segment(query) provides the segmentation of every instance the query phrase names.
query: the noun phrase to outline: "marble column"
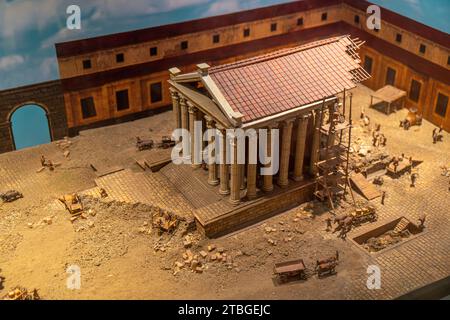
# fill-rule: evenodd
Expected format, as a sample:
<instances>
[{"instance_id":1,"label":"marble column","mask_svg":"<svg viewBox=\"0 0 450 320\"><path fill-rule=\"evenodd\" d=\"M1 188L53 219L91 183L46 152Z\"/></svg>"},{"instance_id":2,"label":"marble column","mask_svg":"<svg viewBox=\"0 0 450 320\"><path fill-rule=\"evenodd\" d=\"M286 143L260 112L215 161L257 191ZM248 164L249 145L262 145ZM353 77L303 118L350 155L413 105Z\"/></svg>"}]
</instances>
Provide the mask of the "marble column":
<instances>
[{"instance_id":1,"label":"marble column","mask_svg":"<svg viewBox=\"0 0 450 320\"><path fill-rule=\"evenodd\" d=\"M245 164L239 164L239 174L240 190L244 190L246 188L245 181Z\"/></svg>"},{"instance_id":2,"label":"marble column","mask_svg":"<svg viewBox=\"0 0 450 320\"><path fill-rule=\"evenodd\" d=\"M238 205L240 202L240 181L239 177L240 173L238 161L238 157L237 138L233 138L231 142L231 152L233 153L231 167L231 179L230 183L231 187L230 194L230 202L234 205Z\"/></svg>"},{"instance_id":3,"label":"marble column","mask_svg":"<svg viewBox=\"0 0 450 320\"><path fill-rule=\"evenodd\" d=\"M248 199L252 199L256 198L257 194L257 190L256 186L257 182L257 172L258 150L258 134L256 130L249 136L249 141L247 159L247 195L246 193ZM256 154L254 156L252 153L253 150Z\"/></svg>"},{"instance_id":4,"label":"marble column","mask_svg":"<svg viewBox=\"0 0 450 320\"><path fill-rule=\"evenodd\" d=\"M273 189L273 175L269 174L270 175L263 175L263 183L262 190L265 192L271 192ZM275 127L274 126L270 126L266 128L267 130L267 155L268 157L272 157L271 150L271 144L272 138L271 129ZM265 164L265 167L270 167L270 162L269 164Z\"/></svg>"},{"instance_id":5,"label":"marble column","mask_svg":"<svg viewBox=\"0 0 450 320\"><path fill-rule=\"evenodd\" d=\"M256 185L256 178L257 174L256 173L257 169L257 165L255 164L249 164L251 163L247 164L247 195L248 199L252 199L256 198L257 194Z\"/></svg>"},{"instance_id":6,"label":"marble column","mask_svg":"<svg viewBox=\"0 0 450 320\"><path fill-rule=\"evenodd\" d=\"M189 130L189 116L187 102L185 98L184 97L180 97L180 102L179 100L180 105L181 119L181 127L182 129ZM190 145L189 136L186 136L186 139L182 139L183 154L186 161L190 159Z\"/></svg>"},{"instance_id":7,"label":"marble column","mask_svg":"<svg viewBox=\"0 0 450 320\"><path fill-rule=\"evenodd\" d=\"M215 159L212 163L212 159L208 159L208 184L209 184L214 186L219 184L219 181L217 177L217 168ZM215 127L215 123L213 119L207 116L205 116L207 129L214 129ZM214 134L209 133L208 140L209 145L214 144L215 144L215 140L216 138ZM213 152L212 150L211 156L214 157L216 153L215 149ZM209 156L209 152L208 150L208 154Z\"/></svg>"},{"instance_id":8,"label":"marble column","mask_svg":"<svg viewBox=\"0 0 450 320\"><path fill-rule=\"evenodd\" d=\"M293 179L296 181L303 181L303 171L304 157L306 140L307 128L309 116L308 115L304 115L299 117L298 121L298 125L296 133L295 161Z\"/></svg>"},{"instance_id":9,"label":"marble column","mask_svg":"<svg viewBox=\"0 0 450 320\"><path fill-rule=\"evenodd\" d=\"M189 130L189 116L187 104L186 99L182 97L180 97L180 102L179 100L180 105L181 119L181 128L188 130Z\"/></svg>"},{"instance_id":10,"label":"marble column","mask_svg":"<svg viewBox=\"0 0 450 320\"><path fill-rule=\"evenodd\" d=\"M226 146L226 130L223 128L218 127L221 133L220 139L221 139L220 143L221 147L220 152L221 162L219 166L220 182L220 184L219 193L223 195L227 195L230 193L229 182L229 174L227 161Z\"/></svg>"},{"instance_id":11,"label":"marble column","mask_svg":"<svg viewBox=\"0 0 450 320\"><path fill-rule=\"evenodd\" d=\"M310 173L315 176L318 171L318 167L317 169L316 164L318 162L319 158L320 138L320 134L322 118L322 113L320 109L316 109L318 110L315 110L314 123L314 131L313 136L311 153L310 166Z\"/></svg>"},{"instance_id":12,"label":"marble column","mask_svg":"<svg viewBox=\"0 0 450 320\"><path fill-rule=\"evenodd\" d=\"M278 185L283 188L288 186L289 182L288 178L289 172L289 164L291 145L291 140L293 123L293 119L283 121L282 136L281 154L280 161L279 176L278 181Z\"/></svg>"},{"instance_id":13,"label":"marble column","mask_svg":"<svg viewBox=\"0 0 450 320\"><path fill-rule=\"evenodd\" d=\"M180 102L180 98L178 94L174 89L170 89L170 93L172 98L173 111L175 122L176 128L180 128L181 126L181 119Z\"/></svg>"},{"instance_id":14,"label":"marble column","mask_svg":"<svg viewBox=\"0 0 450 320\"><path fill-rule=\"evenodd\" d=\"M191 142L190 146L191 153L190 151L191 157L191 164L193 168L199 168L201 165L200 161L199 163L198 155L195 154L196 145L195 126L195 121L197 121L198 117L198 109L192 106L189 106L189 126Z\"/></svg>"}]
</instances>

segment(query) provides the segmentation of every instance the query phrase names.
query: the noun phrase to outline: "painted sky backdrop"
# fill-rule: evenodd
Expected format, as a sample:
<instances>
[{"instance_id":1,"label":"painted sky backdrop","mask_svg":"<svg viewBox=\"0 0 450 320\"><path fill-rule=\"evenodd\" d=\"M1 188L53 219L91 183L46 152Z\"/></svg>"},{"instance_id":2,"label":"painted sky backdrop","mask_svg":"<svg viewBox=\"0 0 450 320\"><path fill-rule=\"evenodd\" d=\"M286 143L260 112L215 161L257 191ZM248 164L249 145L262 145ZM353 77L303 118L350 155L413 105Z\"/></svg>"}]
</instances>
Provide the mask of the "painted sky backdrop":
<instances>
[{"instance_id":1,"label":"painted sky backdrop","mask_svg":"<svg viewBox=\"0 0 450 320\"><path fill-rule=\"evenodd\" d=\"M59 78L55 54L54 43L126 31L228 13L286 2L286 0L0 0L0 89L14 87ZM373 0L373 2L448 33L450 32L450 0ZM81 7L82 15L82 30L66 30L66 7L71 4L76 4Z\"/></svg>"}]
</instances>

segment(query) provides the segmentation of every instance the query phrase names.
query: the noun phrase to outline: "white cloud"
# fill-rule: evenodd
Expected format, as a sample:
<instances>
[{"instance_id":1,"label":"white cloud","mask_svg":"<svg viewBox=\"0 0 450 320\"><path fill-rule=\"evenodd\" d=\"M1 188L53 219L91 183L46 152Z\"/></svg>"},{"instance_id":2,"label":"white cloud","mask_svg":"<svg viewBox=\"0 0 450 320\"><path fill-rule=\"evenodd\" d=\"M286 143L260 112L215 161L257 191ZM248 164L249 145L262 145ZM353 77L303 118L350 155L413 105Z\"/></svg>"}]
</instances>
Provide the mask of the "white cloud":
<instances>
[{"instance_id":1,"label":"white cloud","mask_svg":"<svg viewBox=\"0 0 450 320\"><path fill-rule=\"evenodd\" d=\"M0 57L0 70L8 70L18 66L19 65L24 63L25 62L25 58L21 55L14 54L16 55L11 55L3 57Z\"/></svg>"},{"instance_id":2,"label":"white cloud","mask_svg":"<svg viewBox=\"0 0 450 320\"><path fill-rule=\"evenodd\" d=\"M46 57L41 63L39 67L40 75L40 77L44 79L48 79L52 77L56 74L58 74L56 59L52 57Z\"/></svg>"},{"instance_id":3,"label":"white cloud","mask_svg":"<svg viewBox=\"0 0 450 320\"><path fill-rule=\"evenodd\" d=\"M205 16L212 16L233 12L238 11L242 9L240 5L240 1L236 0L225 0L223 1L217 1L211 4L208 10L205 12Z\"/></svg>"},{"instance_id":4,"label":"white cloud","mask_svg":"<svg viewBox=\"0 0 450 320\"><path fill-rule=\"evenodd\" d=\"M40 30L46 26L53 20L48 17L56 17L65 12L62 8L62 2L57 0L34 1L18 0L16 1L0 3L0 34L6 37L17 37L23 32L34 29Z\"/></svg>"},{"instance_id":5,"label":"white cloud","mask_svg":"<svg viewBox=\"0 0 450 320\"><path fill-rule=\"evenodd\" d=\"M66 10L67 6L72 4L73 0L41 0L37 1L23 0L18 0L7 2L0 0L0 35L5 38L18 37L24 32L31 30L41 30L53 23L59 23L67 17ZM159 0L92 0L90 1L86 0L79 3L81 9L82 23L88 23L90 19L96 20L119 18L125 19L131 17L147 15L161 12L165 12L208 2L208 0L167 0L163 1ZM86 19L86 14L95 12L89 19Z\"/></svg>"}]
</instances>

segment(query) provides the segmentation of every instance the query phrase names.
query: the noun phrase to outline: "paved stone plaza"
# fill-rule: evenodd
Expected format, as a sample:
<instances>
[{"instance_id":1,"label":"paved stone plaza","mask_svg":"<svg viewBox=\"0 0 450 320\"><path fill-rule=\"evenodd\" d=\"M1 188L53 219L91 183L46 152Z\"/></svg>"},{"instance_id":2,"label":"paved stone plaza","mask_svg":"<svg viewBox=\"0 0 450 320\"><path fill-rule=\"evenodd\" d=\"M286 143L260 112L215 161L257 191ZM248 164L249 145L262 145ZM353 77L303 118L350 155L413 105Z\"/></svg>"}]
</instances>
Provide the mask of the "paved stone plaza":
<instances>
[{"instance_id":1,"label":"paved stone plaza","mask_svg":"<svg viewBox=\"0 0 450 320\"><path fill-rule=\"evenodd\" d=\"M17 285L39 288L44 299L105 298L143 299L212 298L309 299L391 299L450 275L450 204L449 177L442 176L440 166L450 166L450 134L444 133L443 142L432 143L432 125L425 120L421 127L414 126L407 132L397 125L407 115L404 109L388 116L369 107L371 90L360 85L353 92L354 142L357 138L370 145L371 141L370 130L359 123L359 114L363 108L372 125L381 123L381 131L387 138L386 152L392 155L405 154L423 162L416 167L419 175L415 188L411 187L408 173L397 179L385 178L380 190L387 192L385 205L381 205L379 198L370 202L378 208L379 221L352 230L343 241L325 230L325 218L330 216L325 205L315 202L311 214L302 206L289 210L263 222L219 239L206 239L195 232L192 251L203 250L212 243L225 248L236 264L229 269L210 261L201 275L183 270L173 276L173 264L181 259L184 249L182 244L169 239L166 251L153 251L154 241L159 241L157 235L142 235L136 231L145 219L145 212L137 214L137 203L159 207L187 217L196 209L223 200L201 182L208 174L201 171L179 178L180 171L171 164L159 172L142 171L135 161L141 159L162 159L159 150L137 152L134 147L135 137L158 140L164 135L170 135L173 124L170 112L123 124L85 131L71 140L66 150L58 142L0 155L0 190L16 189L24 193L24 199L0 205L0 268L6 279L4 292ZM403 216L415 223L423 212L427 215L425 231L413 239L375 255L365 252L351 240L355 234ZM337 275L323 279L312 278L307 281L276 285L272 279L273 263L302 257L308 267L313 267L316 259L333 253L336 249L340 251L341 260ZM91 193L97 187L105 188L109 195L96 210L95 226L84 229L69 222L67 215L55 199L69 192ZM66 267L75 261L83 265L83 290L73 291L65 289ZM381 290L366 289L367 265L381 267ZM58 164L55 170L38 172L41 154ZM48 216L53 216L53 224L29 228L27 224L36 222ZM91 167L91 163L100 171L121 170L101 177ZM129 205L126 217L119 216L121 202ZM96 263L85 259L87 251ZM267 232L268 225L277 231ZM71 153L66 157L62 154L67 150ZM101 255L102 260L96 259L95 254ZM348 205L338 211L349 210Z\"/></svg>"}]
</instances>

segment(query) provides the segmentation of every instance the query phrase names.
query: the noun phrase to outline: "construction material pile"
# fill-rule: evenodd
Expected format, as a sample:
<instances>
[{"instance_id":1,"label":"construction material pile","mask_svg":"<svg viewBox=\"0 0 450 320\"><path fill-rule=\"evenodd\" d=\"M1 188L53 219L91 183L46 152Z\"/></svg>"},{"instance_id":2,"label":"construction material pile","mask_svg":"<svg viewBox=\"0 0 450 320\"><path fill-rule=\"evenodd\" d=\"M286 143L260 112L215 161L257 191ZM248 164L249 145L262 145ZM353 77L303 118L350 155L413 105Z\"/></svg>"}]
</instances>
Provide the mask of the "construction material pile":
<instances>
[{"instance_id":1,"label":"construction material pile","mask_svg":"<svg viewBox=\"0 0 450 320\"><path fill-rule=\"evenodd\" d=\"M5 277L3 277L0 273L0 289L1 291L4 287L3 288L3 283L5 279ZM1 273L1 268L0 271Z\"/></svg>"},{"instance_id":2,"label":"construction material pile","mask_svg":"<svg viewBox=\"0 0 450 320\"><path fill-rule=\"evenodd\" d=\"M388 231L377 237L370 238L364 243L363 247L370 252L377 252L391 246L403 241L404 238L408 238L411 234L408 228L410 223L407 219L402 218L393 229Z\"/></svg>"},{"instance_id":3,"label":"construction material pile","mask_svg":"<svg viewBox=\"0 0 450 320\"><path fill-rule=\"evenodd\" d=\"M174 214L165 210L160 209L158 212L154 213L152 217L152 221L153 227L158 228L161 234L163 232L168 232L168 233L172 232L177 228L179 221L178 217Z\"/></svg>"},{"instance_id":4,"label":"construction material pile","mask_svg":"<svg viewBox=\"0 0 450 320\"><path fill-rule=\"evenodd\" d=\"M377 252L402 241L403 239L404 238L409 237L410 233L406 230L405 232L399 233L395 233L395 232L391 230L378 237L375 237L368 239L364 245L364 248L370 252Z\"/></svg>"},{"instance_id":5,"label":"construction material pile","mask_svg":"<svg viewBox=\"0 0 450 320\"><path fill-rule=\"evenodd\" d=\"M29 291L25 288L21 287L18 286L6 294L3 298L3 300L40 300L40 296L38 294L38 290L36 289Z\"/></svg>"}]
</instances>

